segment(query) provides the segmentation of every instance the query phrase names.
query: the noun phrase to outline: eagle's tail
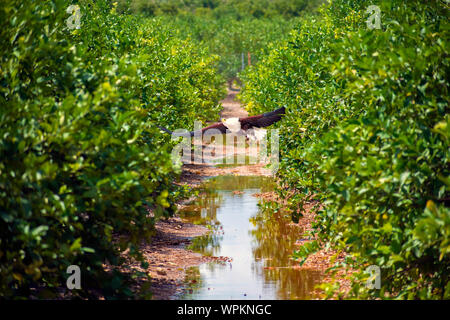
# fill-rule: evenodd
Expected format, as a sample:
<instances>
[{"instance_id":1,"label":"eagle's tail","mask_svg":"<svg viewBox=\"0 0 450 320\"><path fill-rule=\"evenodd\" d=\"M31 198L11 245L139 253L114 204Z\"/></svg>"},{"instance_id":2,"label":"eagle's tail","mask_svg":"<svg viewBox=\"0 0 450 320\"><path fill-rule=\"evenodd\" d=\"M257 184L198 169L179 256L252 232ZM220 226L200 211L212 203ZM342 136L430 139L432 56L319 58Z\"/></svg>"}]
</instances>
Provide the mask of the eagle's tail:
<instances>
[{"instance_id":1,"label":"eagle's tail","mask_svg":"<svg viewBox=\"0 0 450 320\"><path fill-rule=\"evenodd\" d=\"M173 132L166 128L158 125L156 125L158 128L167 133L171 135L172 135Z\"/></svg>"},{"instance_id":2,"label":"eagle's tail","mask_svg":"<svg viewBox=\"0 0 450 320\"><path fill-rule=\"evenodd\" d=\"M175 133L164 127L157 125L156 125L158 128L174 137L192 137L197 133L200 135L202 135L202 131L201 130L194 132L195 131L185 132L175 132Z\"/></svg>"}]
</instances>

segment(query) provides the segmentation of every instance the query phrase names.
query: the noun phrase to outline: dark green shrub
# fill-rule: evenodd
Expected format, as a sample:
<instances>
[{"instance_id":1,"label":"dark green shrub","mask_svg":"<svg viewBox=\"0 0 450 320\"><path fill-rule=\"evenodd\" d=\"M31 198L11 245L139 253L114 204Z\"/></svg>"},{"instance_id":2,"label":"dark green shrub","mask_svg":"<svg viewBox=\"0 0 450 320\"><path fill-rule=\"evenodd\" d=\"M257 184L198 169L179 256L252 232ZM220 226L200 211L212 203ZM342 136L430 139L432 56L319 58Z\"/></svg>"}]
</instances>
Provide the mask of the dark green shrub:
<instances>
[{"instance_id":1,"label":"dark green shrub","mask_svg":"<svg viewBox=\"0 0 450 320\"><path fill-rule=\"evenodd\" d=\"M271 110L280 105L287 105L288 113L282 124L281 151L283 160L279 171L282 187L278 190L283 197L287 195L286 186L297 191L290 201L290 209L294 214L301 214L302 204L314 194L326 206L318 212L314 230L320 240L348 253L347 264L360 271L354 275L351 295L360 298L368 297L421 299L450 298L449 271L449 247L448 236L450 211L448 207L449 179L448 73L449 69L448 48L449 28L447 7L440 1L427 2L381 1L371 3L381 8L381 29L369 29L366 24L368 2L350 1L333 1L329 8L324 8L320 19L305 21L302 26L293 32L290 40L278 46L257 66L244 75L245 89L242 95L250 110L255 112ZM368 265L379 265L382 271L381 290L370 290L364 285L368 275L363 272ZM307 248L294 253L296 257L303 258L312 251Z\"/></svg>"},{"instance_id":2,"label":"dark green shrub","mask_svg":"<svg viewBox=\"0 0 450 320\"><path fill-rule=\"evenodd\" d=\"M0 295L7 298L40 297L56 297L65 286L67 265L79 265L82 272L82 290L71 293L87 296L101 294L108 297L130 295L119 272L105 273L105 262L117 267L123 262L119 254L127 249L133 257L139 258L138 244L152 234L155 220L164 215L170 215L174 209L174 201L182 191L172 183L177 171L170 161L170 145L149 119L157 119L161 125L185 126L195 118L204 119L216 113L218 101L223 94L222 81L214 73L214 59L207 57L204 52L171 35L169 31L147 20L142 21L130 16L119 16L107 1L81 1L81 29L68 30L66 25L68 1L49 1L10 1L0 6L1 27L0 96Z\"/></svg>"}]
</instances>

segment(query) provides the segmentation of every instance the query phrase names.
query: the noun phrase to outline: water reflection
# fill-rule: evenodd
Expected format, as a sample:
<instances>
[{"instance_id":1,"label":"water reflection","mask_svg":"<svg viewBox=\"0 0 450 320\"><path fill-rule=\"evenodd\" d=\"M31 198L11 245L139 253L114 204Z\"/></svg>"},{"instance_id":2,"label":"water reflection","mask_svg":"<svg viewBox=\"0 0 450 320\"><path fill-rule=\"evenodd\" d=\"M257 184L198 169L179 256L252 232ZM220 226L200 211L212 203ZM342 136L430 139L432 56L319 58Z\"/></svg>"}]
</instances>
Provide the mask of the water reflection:
<instances>
[{"instance_id":1,"label":"water reflection","mask_svg":"<svg viewBox=\"0 0 450 320\"><path fill-rule=\"evenodd\" d=\"M183 211L182 215L193 223L207 224L212 230L207 236L196 238L190 248L207 255L231 257L234 261L205 264L190 270L190 274L196 274L198 279L188 281L192 283L183 299L304 299L309 297L315 285L320 279L321 275L316 272L296 269L291 267L298 265L289 258L294 249L294 244L301 235L301 230L280 214L261 211L258 205L259 200L253 194L273 190L273 183L270 178L250 176L222 176L210 180L205 186L197 200Z\"/></svg>"}]
</instances>

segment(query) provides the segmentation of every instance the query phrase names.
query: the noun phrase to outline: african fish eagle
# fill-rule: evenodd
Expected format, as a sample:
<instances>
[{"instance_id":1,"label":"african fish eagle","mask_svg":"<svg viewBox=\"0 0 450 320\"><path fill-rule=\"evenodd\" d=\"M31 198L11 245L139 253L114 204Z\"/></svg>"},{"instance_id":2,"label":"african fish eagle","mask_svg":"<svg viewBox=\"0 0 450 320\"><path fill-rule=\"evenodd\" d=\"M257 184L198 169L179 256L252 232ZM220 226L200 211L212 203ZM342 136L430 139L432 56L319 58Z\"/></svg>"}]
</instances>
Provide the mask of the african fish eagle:
<instances>
[{"instance_id":1,"label":"african fish eagle","mask_svg":"<svg viewBox=\"0 0 450 320\"><path fill-rule=\"evenodd\" d=\"M261 140L266 134L265 130L260 128L267 127L279 121L285 113L285 106L274 111L254 116L242 118L229 118L196 131L193 131L181 133L173 132L163 127L157 126L162 130L176 137L192 137L196 136L217 134L219 132L223 134L232 133L245 135L252 140Z\"/></svg>"}]
</instances>

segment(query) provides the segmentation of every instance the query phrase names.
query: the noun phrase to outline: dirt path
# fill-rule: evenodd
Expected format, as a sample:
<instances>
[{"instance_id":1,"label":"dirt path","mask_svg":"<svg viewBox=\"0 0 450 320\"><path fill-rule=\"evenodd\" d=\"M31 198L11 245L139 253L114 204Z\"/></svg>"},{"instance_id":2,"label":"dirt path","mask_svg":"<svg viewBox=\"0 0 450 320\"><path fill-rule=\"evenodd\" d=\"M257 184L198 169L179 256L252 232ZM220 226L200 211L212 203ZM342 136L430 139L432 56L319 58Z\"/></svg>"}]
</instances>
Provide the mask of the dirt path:
<instances>
[{"instance_id":1,"label":"dirt path","mask_svg":"<svg viewBox=\"0 0 450 320\"><path fill-rule=\"evenodd\" d=\"M228 94L226 98L222 101L223 109L220 114L221 119L225 119L233 117L246 117L248 116L248 112L243 108L242 107L241 103L237 100L236 95L240 92L236 90L228 90Z\"/></svg>"}]
</instances>

